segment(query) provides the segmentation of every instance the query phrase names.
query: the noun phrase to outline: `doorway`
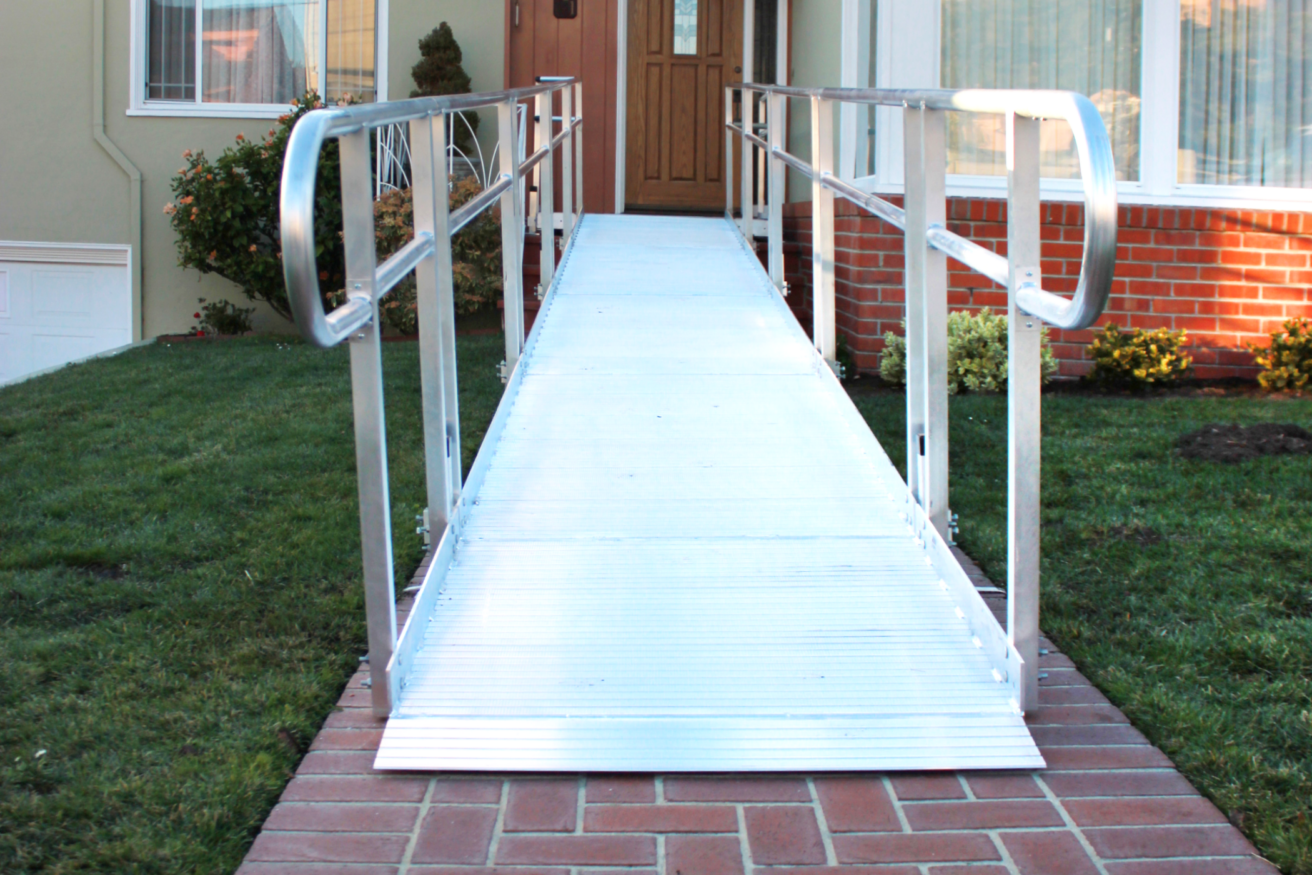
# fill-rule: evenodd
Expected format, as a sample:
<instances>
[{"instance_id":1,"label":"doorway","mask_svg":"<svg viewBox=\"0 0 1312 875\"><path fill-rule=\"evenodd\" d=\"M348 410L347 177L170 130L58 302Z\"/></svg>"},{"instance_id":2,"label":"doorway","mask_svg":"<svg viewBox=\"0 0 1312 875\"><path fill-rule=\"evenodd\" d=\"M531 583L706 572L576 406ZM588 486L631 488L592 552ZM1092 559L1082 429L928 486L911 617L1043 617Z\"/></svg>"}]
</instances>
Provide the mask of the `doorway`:
<instances>
[{"instance_id":1,"label":"doorway","mask_svg":"<svg viewBox=\"0 0 1312 875\"><path fill-rule=\"evenodd\" d=\"M725 207L725 184L724 85L742 80L742 0L631 0L628 21L625 193L626 209L722 212Z\"/></svg>"}]
</instances>

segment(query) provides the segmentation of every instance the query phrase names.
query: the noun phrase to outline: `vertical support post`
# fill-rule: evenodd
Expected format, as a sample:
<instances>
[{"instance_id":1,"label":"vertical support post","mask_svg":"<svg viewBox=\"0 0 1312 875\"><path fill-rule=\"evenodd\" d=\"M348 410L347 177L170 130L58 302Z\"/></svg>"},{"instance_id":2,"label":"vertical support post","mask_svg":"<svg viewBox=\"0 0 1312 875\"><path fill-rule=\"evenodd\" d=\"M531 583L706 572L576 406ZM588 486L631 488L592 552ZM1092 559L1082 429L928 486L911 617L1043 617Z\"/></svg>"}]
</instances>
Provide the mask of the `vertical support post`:
<instances>
[{"instance_id":1,"label":"vertical support post","mask_svg":"<svg viewBox=\"0 0 1312 875\"><path fill-rule=\"evenodd\" d=\"M812 189L813 340L822 357L836 367L835 258L834 194L820 183L824 176L833 176L834 163L833 144L833 103L813 96L811 100L812 164L813 168Z\"/></svg>"},{"instance_id":2,"label":"vertical support post","mask_svg":"<svg viewBox=\"0 0 1312 875\"><path fill-rule=\"evenodd\" d=\"M562 164L562 240L566 245L572 236L574 221L573 205L574 201L574 184L573 147L574 139L572 119L573 115L573 88L567 84L561 91L563 128L565 132L565 138L562 143L561 159Z\"/></svg>"},{"instance_id":3,"label":"vertical support post","mask_svg":"<svg viewBox=\"0 0 1312 875\"><path fill-rule=\"evenodd\" d=\"M512 99L498 105L499 137L499 153L501 176L510 178L512 184L500 197L502 240L503 286L506 356L502 373L503 380L508 380L520 357L524 340L522 250L522 241L524 232L520 184L520 170L517 155L517 102Z\"/></svg>"},{"instance_id":4,"label":"vertical support post","mask_svg":"<svg viewBox=\"0 0 1312 875\"><path fill-rule=\"evenodd\" d=\"M752 186L754 158L756 146L744 137L742 144L741 157L742 165L740 221L741 233L747 241L753 241L753 190ZM742 94L742 100L740 113L742 128L745 133L753 131L757 93L744 88Z\"/></svg>"},{"instance_id":5,"label":"vertical support post","mask_svg":"<svg viewBox=\"0 0 1312 875\"><path fill-rule=\"evenodd\" d=\"M581 218L586 211L584 197L583 126L583 92L581 83L574 83L574 106L580 122L579 126L573 135L575 154L575 190L578 214Z\"/></svg>"},{"instance_id":6,"label":"vertical support post","mask_svg":"<svg viewBox=\"0 0 1312 875\"><path fill-rule=\"evenodd\" d=\"M411 165L415 237L429 235L434 240L434 252L415 267L420 360L422 420L423 424L429 531L439 535L448 523L452 500L446 417L447 412L445 366L441 320L442 284L451 285L448 205L442 148L446 135L446 115L440 114L410 121ZM441 252L445 248L447 270L443 269Z\"/></svg>"},{"instance_id":7,"label":"vertical support post","mask_svg":"<svg viewBox=\"0 0 1312 875\"><path fill-rule=\"evenodd\" d=\"M724 158L726 189L726 218L731 222L733 218L734 195L733 188L734 181L733 158L733 132L730 127L733 122L733 86L726 86L724 90L724 149Z\"/></svg>"},{"instance_id":8,"label":"vertical support post","mask_svg":"<svg viewBox=\"0 0 1312 875\"><path fill-rule=\"evenodd\" d=\"M1041 327L1039 319L1021 311L1016 304L1017 290L1024 285L1040 283L1040 175L1039 166L1040 124L1038 120L1007 115L1008 233L1009 290L1008 321L1008 576L1007 596L1009 640L1023 662L1019 704L1023 711L1038 706L1038 681L1041 417Z\"/></svg>"},{"instance_id":9,"label":"vertical support post","mask_svg":"<svg viewBox=\"0 0 1312 875\"><path fill-rule=\"evenodd\" d=\"M784 162L773 154L776 148L784 150L786 143L783 120L785 116L786 96L771 93L767 99L767 139L771 152L766 157L768 172L768 206L767 210L768 270L771 279L779 290L786 293L784 271L782 215L786 194L785 188L786 172Z\"/></svg>"},{"instance_id":10,"label":"vertical support post","mask_svg":"<svg viewBox=\"0 0 1312 875\"><path fill-rule=\"evenodd\" d=\"M915 464L915 495L935 529L946 539L949 523L947 340L947 290L946 255L928 246L928 229L946 225L946 144L945 115L942 111L908 107L904 117L907 229L906 237L907 293L909 316L914 302L918 322L916 341L917 431L912 435L909 416L908 473ZM908 386L911 387L911 322L908 318Z\"/></svg>"},{"instance_id":11,"label":"vertical support post","mask_svg":"<svg viewBox=\"0 0 1312 875\"><path fill-rule=\"evenodd\" d=\"M387 464L379 316L374 294L376 267L370 134L367 129L340 137L344 234L348 298L364 297L373 301L373 319L349 338L361 535L372 702L374 716L386 717L392 712L387 672L396 641L396 616L392 558L391 515Z\"/></svg>"},{"instance_id":12,"label":"vertical support post","mask_svg":"<svg viewBox=\"0 0 1312 875\"><path fill-rule=\"evenodd\" d=\"M538 149L546 147L549 153L538 163L538 191L540 254L539 296L544 296L551 283L555 265L554 196L554 157L550 148L553 131L553 92L547 91L536 96L536 107L538 119L536 132Z\"/></svg>"}]
</instances>

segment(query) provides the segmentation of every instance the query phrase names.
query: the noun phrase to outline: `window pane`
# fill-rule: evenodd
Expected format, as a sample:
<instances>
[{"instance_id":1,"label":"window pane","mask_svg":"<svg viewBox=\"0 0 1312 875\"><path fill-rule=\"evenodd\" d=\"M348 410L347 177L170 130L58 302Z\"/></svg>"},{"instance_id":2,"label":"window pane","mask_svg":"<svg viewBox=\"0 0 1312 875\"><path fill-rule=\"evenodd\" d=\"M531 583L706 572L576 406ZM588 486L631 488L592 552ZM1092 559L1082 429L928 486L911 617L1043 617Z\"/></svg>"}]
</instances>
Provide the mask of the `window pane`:
<instances>
[{"instance_id":1,"label":"window pane","mask_svg":"<svg viewBox=\"0 0 1312 875\"><path fill-rule=\"evenodd\" d=\"M195 0L150 0L147 12L147 72L146 99L195 101Z\"/></svg>"},{"instance_id":2,"label":"window pane","mask_svg":"<svg viewBox=\"0 0 1312 875\"><path fill-rule=\"evenodd\" d=\"M375 0L328 0L328 34L326 80L326 97L329 102L335 102L349 95L365 102L373 102L375 95Z\"/></svg>"},{"instance_id":3,"label":"window pane","mask_svg":"<svg viewBox=\"0 0 1312 875\"><path fill-rule=\"evenodd\" d=\"M318 0L203 0L202 35L203 101L222 103L289 103L307 90L318 86L317 63L320 27Z\"/></svg>"},{"instance_id":4,"label":"window pane","mask_svg":"<svg viewBox=\"0 0 1312 875\"><path fill-rule=\"evenodd\" d=\"M1139 129L1143 0L943 0L941 79L944 88L1053 88L1083 92L1097 106L1109 131L1119 179L1139 178ZM1001 117L949 113L948 120L949 173L996 175L1005 174L1005 133ZM1049 177L1078 177L1078 161L1069 126L1063 121L1042 122L1042 174Z\"/></svg>"},{"instance_id":5,"label":"window pane","mask_svg":"<svg viewBox=\"0 0 1312 875\"><path fill-rule=\"evenodd\" d=\"M1181 8L1180 107L1178 181L1188 183L1312 187L1312 0L1183 0Z\"/></svg>"},{"instance_id":6,"label":"window pane","mask_svg":"<svg viewBox=\"0 0 1312 875\"><path fill-rule=\"evenodd\" d=\"M698 6L697 0L674 0L674 22L673 55L697 55L697 28Z\"/></svg>"}]
</instances>

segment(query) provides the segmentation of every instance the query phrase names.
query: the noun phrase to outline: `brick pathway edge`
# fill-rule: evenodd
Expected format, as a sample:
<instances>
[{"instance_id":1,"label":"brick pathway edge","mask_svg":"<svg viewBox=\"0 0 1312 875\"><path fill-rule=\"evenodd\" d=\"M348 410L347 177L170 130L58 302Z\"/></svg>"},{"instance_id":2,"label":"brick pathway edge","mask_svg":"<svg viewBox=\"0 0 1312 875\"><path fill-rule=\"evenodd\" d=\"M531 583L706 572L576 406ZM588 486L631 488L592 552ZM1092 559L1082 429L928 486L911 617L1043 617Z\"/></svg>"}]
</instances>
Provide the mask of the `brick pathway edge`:
<instances>
[{"instance_id":1,"label":"brick pathway edge","mask_svg":"<svg viewBox=\"0 0 1312 875\"><path fill-rule=\"evenodd\" d=\"M251 847L237 875L1278 875L1239 831L1046 639L1039 709L1026 718L1049 767L1045 771L691 776L659 776L378 773L371 768L384 724L371 716L364 672L356 673ZM991 607L1005 616L1005 598L962 553L960 557Z\"/></svg>"}]
</instances>

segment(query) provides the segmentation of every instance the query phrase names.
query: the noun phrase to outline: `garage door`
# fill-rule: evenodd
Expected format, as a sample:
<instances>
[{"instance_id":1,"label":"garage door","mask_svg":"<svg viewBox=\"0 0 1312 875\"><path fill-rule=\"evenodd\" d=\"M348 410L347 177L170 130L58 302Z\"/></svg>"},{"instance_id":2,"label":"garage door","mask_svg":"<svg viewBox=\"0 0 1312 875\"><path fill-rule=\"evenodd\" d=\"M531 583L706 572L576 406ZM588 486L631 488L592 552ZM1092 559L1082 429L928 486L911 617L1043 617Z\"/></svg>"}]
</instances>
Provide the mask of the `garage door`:
<instances>
[{"instance_id":1,"label":"garage door","mask_svg":"<svg viewBox=\"0 0 1312 875\"><path fill-rule=\"evenodd\" d=\"M0 242L0 383L132 343L132 303L129 247Z\"/></svg>"}]
</instances>

